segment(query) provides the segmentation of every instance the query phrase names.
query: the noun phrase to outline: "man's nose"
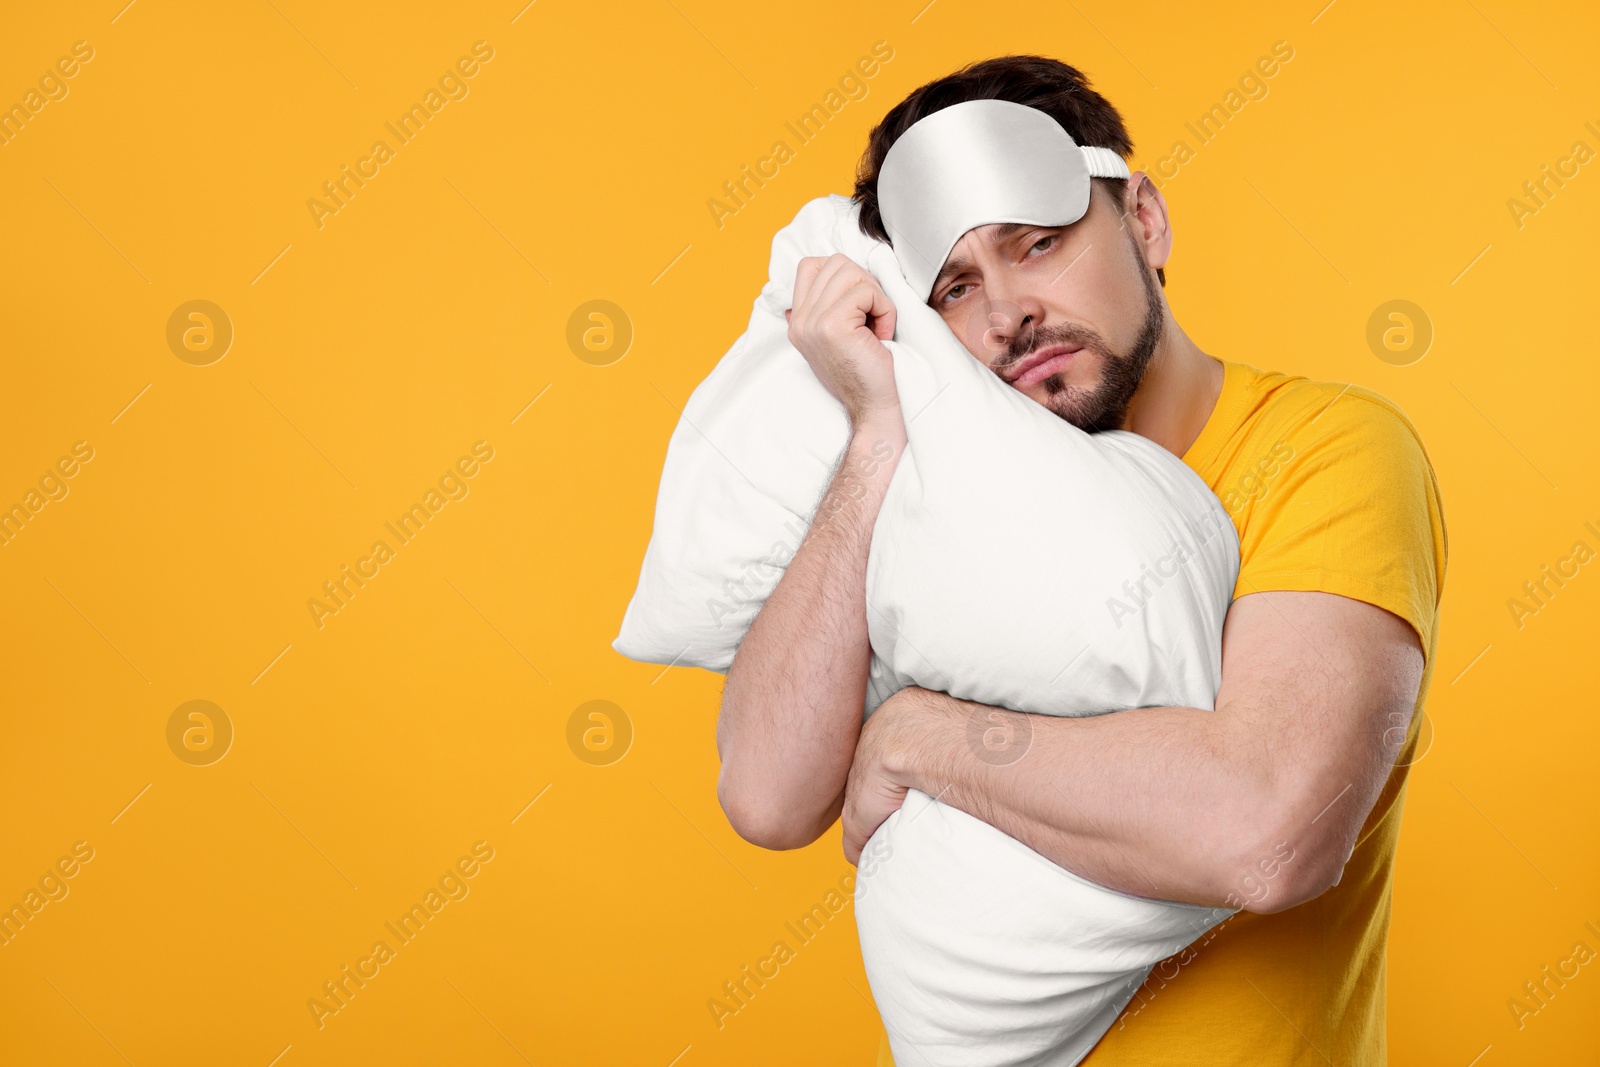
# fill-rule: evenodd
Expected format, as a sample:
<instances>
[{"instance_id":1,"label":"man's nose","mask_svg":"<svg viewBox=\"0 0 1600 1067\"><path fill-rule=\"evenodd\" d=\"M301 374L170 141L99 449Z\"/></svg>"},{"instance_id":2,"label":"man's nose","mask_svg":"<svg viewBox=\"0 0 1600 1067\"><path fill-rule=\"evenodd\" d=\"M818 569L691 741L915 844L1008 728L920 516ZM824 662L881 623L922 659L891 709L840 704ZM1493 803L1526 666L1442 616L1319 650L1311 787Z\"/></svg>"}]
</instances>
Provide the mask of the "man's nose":
<instances>
[{"instance_id":1,"label":"man's nose","mask_svg":"<svg viewBox=\"0 0 1600 1067\"><path fill-rule=\"evenodd\" d=\"M1009 348L1028 345L1032 334L1043 322L1043 309L1028 296L1021 294L1014 298L1006 294L991 291L985 306L981 309L982 321L976 324L978 336L972 338L992 359L1004 354Z\"/></svg>"}]
</instances>

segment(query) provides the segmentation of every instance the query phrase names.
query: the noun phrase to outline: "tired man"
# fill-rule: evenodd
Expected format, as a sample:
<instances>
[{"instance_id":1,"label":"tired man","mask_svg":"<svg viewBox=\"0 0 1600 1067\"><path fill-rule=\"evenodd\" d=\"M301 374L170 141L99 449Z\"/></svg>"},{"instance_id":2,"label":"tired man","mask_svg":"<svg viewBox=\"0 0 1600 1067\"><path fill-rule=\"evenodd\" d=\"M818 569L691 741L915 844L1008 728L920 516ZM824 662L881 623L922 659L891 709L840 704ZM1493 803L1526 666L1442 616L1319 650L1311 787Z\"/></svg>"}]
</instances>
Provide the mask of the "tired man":
<instances>
[{"instance_id":1,"label":"tired man","mask_svg":"<svg viewBox=\"0 0 1600 1067\"><path fill-rule=\"evenodd\" d=\"M717 736L723 764L718 793L736 831L766 848L808 845L840 818L850 860L914 788L996 827L1061 867L1109 888L1144 897L1244 909L1155 971L1084 1063L1094 1065L1384 1063L1384 963L1393 863L1407 769L1414 759L1432 662L1446 557L1445 527L1432 467L1413 427L1395 405L1363 387L1311 380L1207 355L1177 325L1162 293L1174 233L1165 201L1145 174L1125 178L1096 178L1083 216L1063 225L994 222L962 233L921 292L976 359L1028 397L1084 431L1132 430L1186 462L1221 499L1240 537L1241 568L1222 638L1222 678L1214 709L1151 706L1078 719L986 708L926 689L903 689L860 722L870 658L863 584L873 523L906 438L889 350L895 311L871 275L842 255L801 263L789 337L849 416L852 439L820 506L854 518L812 527L749 630L728 673ZM1133 147L1119 115L1071 66L1026 55L986 61L916 90L874 129L855 189L867 235L891 240L879 204L879 174L894 143L921 119L969 99L1007 99L1051 115L1077 144L1128 158ZM1002 768L978 758L965 739L972 714L1028 719L1029 756ZM1013 552L1050 552L1049 531L1018 531ZM862 461L883 440L897 445L890 462Z\"/></svg>"}]
</instances>

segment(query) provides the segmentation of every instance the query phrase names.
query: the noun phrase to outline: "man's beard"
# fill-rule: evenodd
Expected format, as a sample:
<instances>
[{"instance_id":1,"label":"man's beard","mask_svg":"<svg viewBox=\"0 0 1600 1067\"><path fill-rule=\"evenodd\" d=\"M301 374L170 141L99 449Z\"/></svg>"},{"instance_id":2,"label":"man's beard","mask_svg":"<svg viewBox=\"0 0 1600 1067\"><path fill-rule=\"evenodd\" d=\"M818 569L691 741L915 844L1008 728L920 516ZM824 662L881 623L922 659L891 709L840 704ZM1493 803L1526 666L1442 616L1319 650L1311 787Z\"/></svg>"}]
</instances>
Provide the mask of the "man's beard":
<instances>
[{"instance_id":1,"label":"man's beard","mask_svg":"<svg viewBox=\"0 0 1600 1067\"><path fill-rule=\"evenodd\" d=\"M1160 341L1164 327L1164 310L1159 294L1130 232L1128 238L1145 287L1146 307L1140 331L1127 355L1115 354L1096 330L1076 323L1064 323L1019 333L995 369L1011 366L1031 352L1060 344L1077 345L1100 356L1103 369L1098 386L1087 387L1065 383L1060 372L1041 380L1047 394L1042 404L1063 419L1091 434L1123 426L1128 408Z\"/></svg>"}]
</instances>

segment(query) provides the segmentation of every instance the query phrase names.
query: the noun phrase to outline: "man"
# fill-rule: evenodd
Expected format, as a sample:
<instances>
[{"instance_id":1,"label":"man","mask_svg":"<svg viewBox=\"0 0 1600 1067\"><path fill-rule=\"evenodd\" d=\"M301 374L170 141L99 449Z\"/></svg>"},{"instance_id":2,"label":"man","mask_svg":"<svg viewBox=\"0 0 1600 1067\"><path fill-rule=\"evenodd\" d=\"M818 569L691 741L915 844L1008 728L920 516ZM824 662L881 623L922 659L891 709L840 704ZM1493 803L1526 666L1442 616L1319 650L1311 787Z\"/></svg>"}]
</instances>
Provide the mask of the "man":
<instances>
[{"instance_id":1,"label":"man","mask_svg":"<svg viewBox=\"0 0 1600 1067\"><path fill-rule=\"evenodd\" d=\"M851 861L912 787L984 820L1075 874L1131 895L1243 909L1189 949L1159 966L1084 1064L1384 1064L1385 958L1393 864L1407 772L1414 759L1432 662L1448 544L1435 476L1416 431L1395 405L1367 389L1271 372L1203 353L1176 323L1162 293L1173 234L1164 198L1142 172L1125 179L1094 178L1087 212L1070 225L984 224L965 232L944 259L927 300L974 356L1030 398L1089 433L1115 427L1144 435L1180 457L1219 495L1239 532L1242 565L1223 633L1222 679L1214 710L1161 706L1072 719L989 708L916 687L897 694L860 722L869 661L864 577L873 523L906 439L888 349L896 313L870 274L843 256L801 262L789 337L850 416L851 440L806 537L747 634L728 673L719 723L719 797L736 831L765 848L796 848L812 842L842 816L844 850ZM1039 56L987 60L916 90L875 128L855 186L863 231L888 240L878 202L878 174L893 143L920 119L968 99L1005 99L1047 112L1080 144L1132 155L1123 120L1074 68ZM978 758L965 738L973 714L1008 723L1032 743L1023 759L1001 765ZM1020 530L1009 552L1050 552L1050 530Z\"/></svg>"}]
</instances>

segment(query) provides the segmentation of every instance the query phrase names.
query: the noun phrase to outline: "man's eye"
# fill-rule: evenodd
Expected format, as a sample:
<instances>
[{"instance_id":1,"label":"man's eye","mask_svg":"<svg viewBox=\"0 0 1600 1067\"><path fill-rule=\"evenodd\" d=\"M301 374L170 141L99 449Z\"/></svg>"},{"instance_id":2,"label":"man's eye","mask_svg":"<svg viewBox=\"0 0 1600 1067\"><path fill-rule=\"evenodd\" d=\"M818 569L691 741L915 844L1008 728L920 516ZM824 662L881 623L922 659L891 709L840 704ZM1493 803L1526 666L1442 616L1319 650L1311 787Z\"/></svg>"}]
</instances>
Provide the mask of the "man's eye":
<instances>
[{"instance_id":1,"label":"man's eye","mask_svg":"<svg viewBox=\"0 0 1600 1067\"><path fill-rule=\"evenodd\" d=\"M1058 235L1047 235L1035 243L1032 247L1037 250L1047 242L1051 242L1057 239Z\"/></svg>"},{"instance_id":2,"label":"man's eye","mask_svg":"<svg viewBox=\"0 0 1600 1067\"><path fill-rule=\"evenodd\" d=\"M969 287L965 282L951 287L944 295L943 300L947 301L953 298L959 299L959 290L963 290Z\"/></svg>"}]
</instances>

